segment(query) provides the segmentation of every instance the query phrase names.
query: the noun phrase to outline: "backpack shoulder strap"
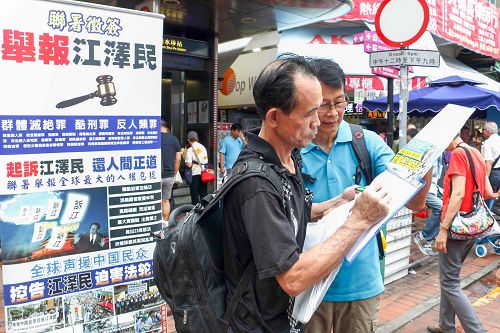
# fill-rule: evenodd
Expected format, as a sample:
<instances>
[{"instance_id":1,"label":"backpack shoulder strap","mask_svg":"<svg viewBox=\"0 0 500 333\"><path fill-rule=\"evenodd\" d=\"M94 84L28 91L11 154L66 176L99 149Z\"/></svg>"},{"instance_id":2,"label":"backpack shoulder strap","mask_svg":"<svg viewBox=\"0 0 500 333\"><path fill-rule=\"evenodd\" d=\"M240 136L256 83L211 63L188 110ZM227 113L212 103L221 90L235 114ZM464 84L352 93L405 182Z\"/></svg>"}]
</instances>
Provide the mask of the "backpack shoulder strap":
<instances>
[{"instance_id":1,"label":"backpack shoulder strap","mask_svg":"<svg viewBox=\"0 0 500 333\"><path fill-rule=\"evenodd\" d=\"M366 145L363 129L360 125L348 123L352 134L352 139L351 143L357 159L359 164L360 170L356 169L355 183L359 185L360 179L361 181L360 174L358 177L358 173L362 172L365 177L367 184L371 183L373 179L373 176L371 168L371 160Z\"/></svg>"},{"instance_id":2,"label":"backpack shoulder strap","mask_svg":"<svg viewBox=\"0 0 500 333\"><path fill-rule=\"evenodd\" d=\"M283 196L283 190L281 177L273 167L272 165L259 159L252 159L238 164L233 167L230 174L225 182L219 190L203 199L209 202L203 210L202 216L208 212L211 211L214 206L218 205L220 200L235 186L242 181L251 177L260 177L268 180L279 193Z\"/></svg>"},{"instance_id":3,"label":"backpack shoulder strap","mask_svg":"<svg viewBox=\"0 0 500 333\"><path fill-rule=\"evenodd\" d=\"M268 180L278 192L283 197L283 187L281 178L277 171L275 171L272 165L259 159L251 159L240 164L233 166L230 175L219 191L218 191L204 210L202 214L211 210L213 206L218 205L220 201L229 190L242 181L250 177L260 177ZM238 283L234 293L226 308L226 310L222 319L228 326L244 293L251 280L256 274L256 266L252 260L247 266L242 277Z\"/></svg>"},{"instance_id":4,"label":"backpack shoulder strap","mask_svg":"<svg viewBox=\"0 0 500 333\"><path fill-rule=\"evenodd\" d=\"M355 179L355 183L359 184L361 180L361 173L363 173L365 177L366 181L368 185L373 181L373 175L371 167L371 159L367 149L366 142L364 136L363 128L360 125L348 123L352 134L352 139L351 143L357 159L358 161L358 165L356 169ZM376 236L379 253L379 258L382 260L385 256L386 241L381 231L379 231Z\"/></svg>"}]
</instances>

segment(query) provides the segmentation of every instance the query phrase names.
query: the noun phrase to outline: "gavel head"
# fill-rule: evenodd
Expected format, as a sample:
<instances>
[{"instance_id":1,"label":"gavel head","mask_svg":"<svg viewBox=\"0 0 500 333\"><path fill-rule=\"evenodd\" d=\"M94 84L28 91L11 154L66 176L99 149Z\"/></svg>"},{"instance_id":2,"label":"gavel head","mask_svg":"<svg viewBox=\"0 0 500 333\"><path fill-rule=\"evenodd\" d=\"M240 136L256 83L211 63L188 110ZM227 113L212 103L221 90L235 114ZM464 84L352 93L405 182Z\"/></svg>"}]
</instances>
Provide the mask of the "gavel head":
<instances>
[{"instance_id":1,"label":"gavel head","mask_svg":"<svg viewBox=\"0 0 500 333\"><path fill-rule=\"evenodd\" d=\"M114 96L116 95L115 84L112 82L113 78L111 75L102 75L96 78L97 83L98 81L97 90L97 96L101 98L100 104L103 106L109 106L114 104L118 101Z\"/></svg>"}]
</instances>

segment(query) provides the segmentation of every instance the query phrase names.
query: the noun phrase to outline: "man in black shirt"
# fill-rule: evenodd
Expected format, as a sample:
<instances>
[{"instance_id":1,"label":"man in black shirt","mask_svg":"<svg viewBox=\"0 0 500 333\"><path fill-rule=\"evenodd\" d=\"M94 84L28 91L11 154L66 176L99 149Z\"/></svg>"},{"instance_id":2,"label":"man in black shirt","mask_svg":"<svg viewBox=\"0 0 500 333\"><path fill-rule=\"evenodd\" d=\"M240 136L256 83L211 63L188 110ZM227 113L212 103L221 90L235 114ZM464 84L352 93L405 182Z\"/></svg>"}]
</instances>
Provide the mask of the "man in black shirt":
<instances>
[{"instance_id":1,"label":"man in black shirt","mask_svg":"<svg viewBox=\"0 0 500 333\"><path fill-rule=\"evenodd\" d=\"M162 213L164 221L168 221L170 213L170 201L176 173L179 171L180 164L182 156L180 144L177 138L169 132L168 123L162 118L161 125L161 144L162 178Z\"/></svg>"},{"instance_id":2,"label":"man in black shirt","mask_svg":"<svg viewBox=\"0 0 500 333\"><path fill-rule=\"evenodd\" d=\"M302 328L299 323L294 323L290 316L293 305L293 297L321 280L341 263L346 253L363 233L387 214L389 198L386 191L380 188L369 188L359 196L346 223L325 242L302 253L307 222L322 217L327 210L354 199L354 187L346 189L341 196L311 206L310 199L304 188L298 160L293 153L294 149L304 147L315 137L319 123L317 111L322 101L321 85L305 58L295 56L273 62L262 71L253 88L253 93L257 109L263 121L262 126L257 135L248 133L248 145L242 150L235 166L251 158L259 158L278 167L288 205L288 213L283 205L284 199L271 183L260 177L250 178L237 185L225 196L224 209L224 254L226 282L228 290L227 300L230 300L248 264L255 264L257 273L245 291L230 322L229 332L300 332Z\"/></svg>"}]
</instances>

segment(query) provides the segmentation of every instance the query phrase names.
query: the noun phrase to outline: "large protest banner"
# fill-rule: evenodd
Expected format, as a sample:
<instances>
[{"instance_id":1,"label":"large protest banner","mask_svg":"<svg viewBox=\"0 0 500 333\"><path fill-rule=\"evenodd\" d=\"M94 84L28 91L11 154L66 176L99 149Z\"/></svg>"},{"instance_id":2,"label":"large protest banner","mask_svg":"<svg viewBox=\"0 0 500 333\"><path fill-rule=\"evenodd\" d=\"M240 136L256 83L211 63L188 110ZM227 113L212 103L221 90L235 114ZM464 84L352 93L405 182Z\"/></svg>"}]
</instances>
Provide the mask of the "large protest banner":
<instances>
[{"instance_id":1,"label":"large protest banner","mask_svg":"<svg viewBox=\"0 0 500 333\"><path fill-rule=\"evenodd\" d=\"M152 279L152 255L155 243L150 233L161 229L160 119L163 16L73 1L17 0L3 2L0 6L0 79L1 83L0 116L0 222L6 328L8 332L127 332L166 331L166 308Z\"/></svg>"}]
</instances>

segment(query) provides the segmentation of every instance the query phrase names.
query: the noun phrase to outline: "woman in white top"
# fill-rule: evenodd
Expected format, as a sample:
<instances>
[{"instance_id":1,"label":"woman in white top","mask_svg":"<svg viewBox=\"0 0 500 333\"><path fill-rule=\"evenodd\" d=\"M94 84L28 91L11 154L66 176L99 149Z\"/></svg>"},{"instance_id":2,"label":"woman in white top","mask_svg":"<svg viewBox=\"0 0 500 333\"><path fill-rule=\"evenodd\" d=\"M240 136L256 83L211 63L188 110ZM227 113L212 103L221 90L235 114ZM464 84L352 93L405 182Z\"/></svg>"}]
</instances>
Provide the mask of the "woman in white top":
<instances>
[{"instance_id":1,"label":"woman in white top","mask_svg":"<svg viewBox=\"0 0 500 333\"><path fill-rule=\"evenodd\" d=\"M191 146L186 152L185 163L186 167L192 169L192 180L190 186L190 191L192 204L195 205L201 202L201 199L207 195L207 183L201 182L201 172L202 168L208 164L208 156L206 148L202 144L198 142L198 134L194 131L190 131L187 135L187 139Z\"/></svg>"}]
</instances>

